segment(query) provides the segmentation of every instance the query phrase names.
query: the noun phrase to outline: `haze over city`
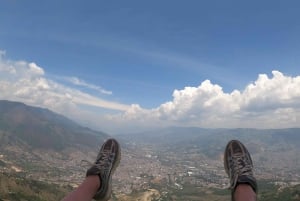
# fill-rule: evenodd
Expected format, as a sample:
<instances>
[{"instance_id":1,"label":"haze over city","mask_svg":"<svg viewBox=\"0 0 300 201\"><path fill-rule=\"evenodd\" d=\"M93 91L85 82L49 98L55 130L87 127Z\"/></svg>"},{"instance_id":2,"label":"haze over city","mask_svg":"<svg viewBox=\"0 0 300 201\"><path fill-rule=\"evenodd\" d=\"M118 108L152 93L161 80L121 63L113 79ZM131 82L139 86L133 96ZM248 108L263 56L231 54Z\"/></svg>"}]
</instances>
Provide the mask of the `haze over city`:
<instances>
[{"instance_id":1,"label":"haze over city","mask_svg":"<svg viewBox=\"0 0 300 201\"><path fill-rule=\"evenodd\" d=\"M109 2L52 1L40 3L33 1L1 1L0 6L0 99L20 101L33 106L48 108L90 127L113 133L146 130L150 128L173 126L193 126L209 128L233 128L237 127L256 128L277 128L298 127L300 122L300 72L299 47L300 23L299 2L264 1L238 2L193 1L185 2L167 0L146 2L137 1Z\"/></svg>"}]
</instances>

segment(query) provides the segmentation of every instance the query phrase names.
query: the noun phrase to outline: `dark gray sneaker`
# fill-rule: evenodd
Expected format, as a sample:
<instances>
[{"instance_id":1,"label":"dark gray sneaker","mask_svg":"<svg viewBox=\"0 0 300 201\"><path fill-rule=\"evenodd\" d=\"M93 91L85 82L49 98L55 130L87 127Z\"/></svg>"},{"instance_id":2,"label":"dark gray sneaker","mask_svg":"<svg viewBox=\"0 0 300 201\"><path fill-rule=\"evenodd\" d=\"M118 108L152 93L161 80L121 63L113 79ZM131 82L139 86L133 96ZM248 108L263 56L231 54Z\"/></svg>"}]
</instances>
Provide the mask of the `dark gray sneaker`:
<instances>
[{"instance_id":1,"label":"dark gray sneaker","mask_svg":"<svg viewBox=\"0 0 300 201\"><path fill-rule=\"evenodd\" d=\"M230 179L230 187L233 196L233 194L238 184L247 184L251 186L253 188L254 192L257 192L257 183L255 178L253 175L253 163L250 155L247 149L240 141L236 140L231 140L227 145L224 154L224 164L225 170L228 175Z\"/></svg>"},{"instance_id":2,"label":"dark gray sneaker","mask_svg":"<svg viewBox=\"0 0 300 201\"><path fill-rule=\"evenodd\" d=\"M97 200L106 201L110 199L112 190L112 176L115 170L119 164L121 156L121 152L119 144L115 139L108 139L102 146L99 152L95 162L87 171L86 176L94 175L98 175L100 179L100 187L93 199Z\"/></svg>"}]
</instances>

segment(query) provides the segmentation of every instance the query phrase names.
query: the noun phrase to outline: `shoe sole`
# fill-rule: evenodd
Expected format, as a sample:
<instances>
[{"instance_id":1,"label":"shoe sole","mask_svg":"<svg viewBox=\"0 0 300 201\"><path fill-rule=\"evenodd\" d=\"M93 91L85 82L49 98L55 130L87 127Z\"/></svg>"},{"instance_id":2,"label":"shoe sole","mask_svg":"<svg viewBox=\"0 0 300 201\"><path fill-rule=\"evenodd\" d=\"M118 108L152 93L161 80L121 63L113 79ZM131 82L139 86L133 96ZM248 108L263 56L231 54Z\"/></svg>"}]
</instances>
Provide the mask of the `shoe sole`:
<instances>
[{"instance_id":1,"label":"shoe sole","mask_svg":"<svg viewBox=\"0 0 300 201\"><path fill-rule=\"evenodd\" d=\"M117 149L118 147L116 159L114 162L113 167L111 171L111 175L112 175L118 166L120 162L121 156L121 149L119 144L116 140L112 139L115 143L116 145L117 143Z\"/></svg>"}]
</instances>

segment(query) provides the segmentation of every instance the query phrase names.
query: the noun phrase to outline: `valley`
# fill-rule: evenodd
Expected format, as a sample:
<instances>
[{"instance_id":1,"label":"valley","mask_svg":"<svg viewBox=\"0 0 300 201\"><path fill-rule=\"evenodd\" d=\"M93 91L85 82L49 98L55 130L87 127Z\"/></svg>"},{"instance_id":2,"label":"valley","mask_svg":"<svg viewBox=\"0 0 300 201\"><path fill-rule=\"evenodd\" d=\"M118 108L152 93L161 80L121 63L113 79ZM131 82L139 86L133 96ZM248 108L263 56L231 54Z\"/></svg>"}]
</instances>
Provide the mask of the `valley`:
<instances>
[{"instance_id":1,"label":"valley","mask_svg":"<svg viewBox=\"0 0 300 201\"><path fill-rule=\"evenodd\" d=\"M133 200L148 201L178 201L183 200L188 201L215 200L223 201L230 199L230 193L227 189L229 182L223 167L223 152L228 141L232 139L238 139L246 145L252 156L255 168L255 175L259 184L259 194L260 200L299 200L300 184L300 132L298 128L266 130L252 129L210 129L177 127L139 133L132 133L113 136L120 142L122 150L122 157L121 162L113 177L113 192L111 201L129 201ZM27 107L17 103L12 105L26 111L29 116L33 116L30 127L25 127L25 133L11 129L25 123L16 116L22 114L15 109L13 113L1 112L0 119L0 200L43 200L51 201L58 200L78 186L85 176L86 169L90 166L85 161L93 162L100 146L108 135L85 128L48 111ZM38 142L47 133L47 146L43 147ZM45 134L45 127L37 126L41 121L45 125L51 125L54 130L50 129ZM60 137L60 142L64 147L51 146L57 141L56 137ZM32 111L42 111L42 115L32 114ZM58 118L62 119L66 122L52 120ZM80 143L82 137L80 132L86 139ZM81 131L73 134L75 128ZM29 141L35 141L34 145ZM46 143L42 139L41 143Z\"/></svg>"}]
</instances>

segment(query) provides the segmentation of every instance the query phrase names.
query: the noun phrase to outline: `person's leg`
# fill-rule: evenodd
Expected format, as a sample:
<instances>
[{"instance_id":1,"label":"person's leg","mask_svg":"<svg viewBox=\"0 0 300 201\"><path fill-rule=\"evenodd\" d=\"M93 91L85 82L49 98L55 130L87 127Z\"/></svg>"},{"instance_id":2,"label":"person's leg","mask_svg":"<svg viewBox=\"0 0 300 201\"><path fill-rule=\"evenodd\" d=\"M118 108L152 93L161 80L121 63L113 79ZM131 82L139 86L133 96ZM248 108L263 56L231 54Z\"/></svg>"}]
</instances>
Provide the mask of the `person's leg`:
<instances>
[{"instance_id":1,"label":"person's leg","mask_svg":"<svg viewBox=\"0 0 300 201\"><path fill-rule=\"evenodd\" d=\"M100 181L98 176L96 175L92 175L94 176L88 176L75 190L67 195L62 201L88 201L92 200L92 199L97 192L100 186Z\"/></svg>"},{"instance_id":2,"label":"person's leg","mask_svg":"<svg viewBox=\"0 0 300 201\"><path fill-rule=\"evenodd\" d=\"M99 152L96 160L94 164L88 169L86 174L86 178L80 186L64 198L62 201L90 201L92 198L96 200L106 201L110 199L111 195L112 187L112 175L117 167L120 161L121 156L121 152L119 144L115 139L108 139L102 146Z\"/></svg>"},{"instance_id":3,"label":"person's leg","mask_svg":"<svg viewBox=\"0 0 300 201\"><path fill-rule=\"evenodd\" d=\"M245 146L240 142L236 140L231 140L227 145L224 154L224 168L230 179L230 187L233 201L256 201L257 185L256 179L253 175L253 165L252 160L250 154Z\"/></svg>"},{"instance_id":4,"label":"person's leg","mask_svg":"<svg viewBox=\"0 0 300 201\"><path fill-rule=\"evenodd\" d=\"M234 192L234 199L232 200L239 201L256 201L256 194L250 185L246 184L239 184L236 188Z\"/></svg>"}]
</instances>

